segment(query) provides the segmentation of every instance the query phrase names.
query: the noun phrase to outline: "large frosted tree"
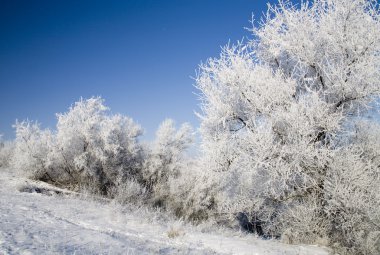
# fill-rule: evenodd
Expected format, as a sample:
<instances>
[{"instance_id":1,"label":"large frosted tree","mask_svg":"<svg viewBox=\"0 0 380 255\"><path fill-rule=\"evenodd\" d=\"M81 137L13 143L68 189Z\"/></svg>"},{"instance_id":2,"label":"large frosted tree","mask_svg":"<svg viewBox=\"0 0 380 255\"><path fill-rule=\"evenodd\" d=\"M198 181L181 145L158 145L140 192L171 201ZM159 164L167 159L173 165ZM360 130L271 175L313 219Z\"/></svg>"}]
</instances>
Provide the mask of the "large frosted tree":
<instances>
[{"instance_id":1,"label":"large frosted tree","mask_svg":"<svg viewBox=\"0 0 380 255\"><path fill-rule=\"evenodd\" d=\"M213 208L218 215L235 215L240 212L246 213L251 221L260 222L266 235L281 236L289 241L315 242L320 239L335 245L343 252L364 254L380 252L380 209L379 128L376 123L364 120L363 116L380 95L380 16L377 2L368 0L316 0L297 4L281 1L278 5L270 6L260 25L252 27L253 39L246 42L224 47L219 58L211 59L201 66L196 83L201 92L202 110L201 118L202 148L204 152L204 168L209 170L205 188L212 201L208 206Z\"/></svg>"}]
</instances>

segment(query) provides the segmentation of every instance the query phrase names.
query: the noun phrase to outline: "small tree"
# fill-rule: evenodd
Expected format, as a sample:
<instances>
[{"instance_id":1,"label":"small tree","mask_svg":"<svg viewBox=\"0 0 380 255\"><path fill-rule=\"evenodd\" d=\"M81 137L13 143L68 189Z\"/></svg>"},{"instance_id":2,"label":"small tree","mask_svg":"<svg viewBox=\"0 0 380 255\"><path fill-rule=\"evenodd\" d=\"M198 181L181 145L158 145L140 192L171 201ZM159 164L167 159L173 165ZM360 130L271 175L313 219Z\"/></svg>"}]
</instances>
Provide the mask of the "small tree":
<instances>
[{"instance_id":1,"label":"small tree","mask_svg":"<svg viewBox=\"0 0 380 255\"><path fill-rule=\"evenodd\" d=\"M224 47L220 58L210 60L202 66L196 84L202 93L202 117L201 129L206 169L210 169L209 176L216 184L212 196L217 205L215 209L221 215L225 213L232 215L242 212L262 223L264 231L267 235L287 237L288 241L315 242L320 238L327 239L332 243L336 242L348 252L357 254L370 252L365 243L379 233L379 218L372 216L373 208L380 210L378 197L373 193L379 186L379 165L374 164L374 159L358 152L369 146L377 147L368 143L358 143L359 136L352 135L354 124L380 94L380 76L378 71L380 66L380 16L377 2L368 0L316 0L312 2L302 2L298 7L282 0L277 6L270 6L260 26L252 28L254 39L248 42ZM334 181L358 175L364 180L353 183L354 177L348 179L339 191L331 186ZM366 194L371 194L367 200L368 207L352 208ZM347 225L339 228L340 219L346 219ZM365 133L378 127L370 124L372 128L359 131ZM340 195L345 194L346 203Z\"/></svg>"}]
</instances>

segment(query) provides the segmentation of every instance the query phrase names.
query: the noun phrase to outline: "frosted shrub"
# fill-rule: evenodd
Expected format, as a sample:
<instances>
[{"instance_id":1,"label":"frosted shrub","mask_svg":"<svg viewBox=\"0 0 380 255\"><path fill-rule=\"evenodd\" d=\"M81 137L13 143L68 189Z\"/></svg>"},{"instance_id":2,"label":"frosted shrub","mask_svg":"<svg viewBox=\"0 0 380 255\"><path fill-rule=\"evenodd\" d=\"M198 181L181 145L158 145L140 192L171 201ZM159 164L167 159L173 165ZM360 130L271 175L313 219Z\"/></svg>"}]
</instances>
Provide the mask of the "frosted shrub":
<instances>
[{"instance_id":1,"label":"frosted shrub","mask_svg":"<svg viewBox=\"0 0 380 255\"><path fill-rule=\"evenodd\" d=\"M318 0L311 2L303 2L297 6L282 0L277 6L271 6L259 26L252 28L255 40L224 47L219 58L211 59L201 66L196 82L201 94L202 105L201 126L204 171L209 172L202 183L206 201L216 218L233 218L239 213L244 213L254 221L258 218L265 235L272 236L286 235L289 242L305 242L310 243L325 240L344 253L359 254L371 254L368 243L376 244L376 234L380 229L378 218L379 207L379 137L375 134L379 128L373 123L367 123L369 129L359 125L354 128L355 122L362 119L370 104L380 96L380 76L378 71L380 66L380 16L377 2L369 0Z\"/></svg>"},{"instance_id":2,"label":"frosted shrub","mask_svg":"<svg viewBox=\"0 0 380 255\"><path fill-rule=\"evenodd\" d=\"M204 169L201 161L190 161L183 170L178 178L174 179L170 182L170 192L174 195L176 204L172 205L171 207L176 214L178 216L197 224L207 220L212 223L212 217L215 212L213 211L215 203L214 189L215 183L210 181L207 174L207 170Z\"/></svg>"},{"instance_id":3,"label":"frosted shrub","mask_svg":"<svg viewBox=\"0 0 380 255\"><path fill-rule=\"evenodd\" d=\"M143 204L147 201L145 201L148 197L148 193L145 187L139 182L133 179L127 179L123 180L120 178L112 188L110 191L110 196L116 201L121 204L131 203L139 205Z\"/></svg>"},{"instance_id":4,"label":"frosted shrub","mask_svg":"<svg viewBox=\"0 0 380 255\"><path fill-rule=\"evenodd\" d=\"M184 152L191 144L193 140L193 133L192 129L188 124L184 124L177 130L175 129L174 122L168 119L161 124L156 133L156 138L152 145L147 149L145 162L143 168L144 178L147 188L152 194L153 203L159 206L167 206L169 202L173 205L178 199L177 194L173 193L173 189L170 189L170 183L176 182L181 174L185 174L184 171L186 164Z\"/></svg>"},{"instance_id":5,"label":"frosted shrub","mask_svg":"<svg viewBox=\"0 0 380 255\"><path fill-rule=\"evenodd\" d=\"M124 179L128 177L139 178L140 170L139 165L141 161L140 156L140 147L137 139L142 133L142 129L129 118L119 115L110 115L101 98L93 98L86 100L82 100L74 104L67 113L57 115L58 119L57 128L55 152L57 167L63 169L60 171L66 173L67 180L70 182L84 183L89 182L97 186L100 191L105 194L107 193L107 188L113 186L119 178Z\"/></svg>"},{"instance_id":6,"label":"frosted shrub","mask_svg":"<svg viewBox=\"0 0 380 255\"><path fill-rule=\"evenodd\" d=\"M48 181L54 181L51 175L49 158L53 149L54 138L50 130L41 130L39 124L35 122L25 121L21 122L17 122L14 126L16 131L15 147L11 164L16 170L21 171L25 175L30 178Z\"/></svg>"},{"instance_id":7,"label":"frosted shrub","mask_svg":"<svg viewBox=\"0 0 380 255\"><path fill-rule=\"evenodd\" d=\"M197 223L206 219L207 219L207 215L206 208L202 208L198 207L201 201L199 197L199 181L202 175L198 170L198 164L192 159L184 159L181 167L178 174L174 176L170 176L166 185L169 189L166 191L167 197L165 202L165 206L178 217L184 219Z\"/></svg>"},{"instance_id":8,"label":"frosted shrub","mask_svg":"<svg viewBox=\"0 0 380 255\"><path fill-rule=\"evenodd\" d=\"M0 136L0 168L3 167L9 167L13 155L14 147L14 143L10 141L5 141L5 142L1 140L1 134Z\"/></svg>"}]
</instances>

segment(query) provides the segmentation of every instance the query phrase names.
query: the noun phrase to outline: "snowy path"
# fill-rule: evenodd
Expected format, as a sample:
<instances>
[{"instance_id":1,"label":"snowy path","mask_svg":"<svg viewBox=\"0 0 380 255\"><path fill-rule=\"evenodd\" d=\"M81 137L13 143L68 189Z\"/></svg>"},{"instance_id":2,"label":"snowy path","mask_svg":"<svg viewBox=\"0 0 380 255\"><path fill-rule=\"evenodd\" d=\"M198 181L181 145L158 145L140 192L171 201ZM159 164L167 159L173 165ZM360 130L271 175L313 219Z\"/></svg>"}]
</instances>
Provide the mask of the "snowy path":
<instances>
[{"instance_id":1,"label":"snowy path","mask_svg":"<svg viewBox=\"0 0 380 255\"><path fill-rule=\"evenodd\" d=\"M25 187L37 187L41 189L63 191L45 184L18 178L0 168L0 254L140 254L278 254L304 254L327 255L327 250L312 246L293 246L281 244L277 242L260 240L252 236L238 236L233 233L203 233L190 226L177 226L174 221L167 224L152 219L147 212L125 212L119 207L111 203L103 203L81 199L71 195L55 195L31 192L19 192ZM168 238L168 231L171 227L177 228L181 235L174 238Z\"/></svg>"}]
</instances>

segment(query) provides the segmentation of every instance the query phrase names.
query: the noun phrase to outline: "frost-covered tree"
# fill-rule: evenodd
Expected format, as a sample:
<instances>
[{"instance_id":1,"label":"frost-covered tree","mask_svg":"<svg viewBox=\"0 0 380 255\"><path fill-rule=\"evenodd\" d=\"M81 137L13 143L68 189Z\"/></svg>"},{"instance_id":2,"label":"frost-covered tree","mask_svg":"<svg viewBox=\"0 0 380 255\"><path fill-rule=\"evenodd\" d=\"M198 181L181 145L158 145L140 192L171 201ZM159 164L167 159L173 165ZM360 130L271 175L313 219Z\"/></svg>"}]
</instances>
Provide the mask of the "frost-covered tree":
<instances>
[{"instance_id":1,"label":"frost-covered tree","mask_svg":"<svg viewBox=\"0 0 380 255\"><path fill-rule=\"evenodd\" d=\"M201 66L196 82L201 92L202 107L201 124L205 167L209 172L209 180L205 188L209 195L210 206L220 215L235 215L241 211L262 227L265 234L285 237L290 241L314 242L318 239L324 239L345 248L347 252L369 254L370 249L378 249L380 242L375 242L370 248L364 244L379 239L379 219L374 212L380 210L378 197L374 194L380 184L377 160L379 139L369 142L369 131L379 129L371 123L371 128L359 128L363 135L353 135L354 124L380 95L380 16L377 2L369 0L316 0L295 5L284 0L274 6L270 6L260 25L253 28L254 39L247 42L224 47L219 58L211 59ZM367 193L366 207L353 206L362 203ZM368 150L371 156L367 156L362 150ZM342 179L342 185L334 184Z\"/></svg>"},{"instance_id":2,"label":"frost-covered tree","mask_svg":"<svg viewBox=\"0 0 380 255\"><path fill-rule=\"evenodd\" d=\"M163 206L167 206L167 202L176 202L167 200L176 200L175 196L179 195L174 191L171 188L171 182L175 181L183 172L187 164L185 156L185 150L189 148L193 141L193 131L190 125L185 123L176 131L174 121L169 118L162 122L157 131L155 140L147 150L143 169L145 182L148 189L152 192L152 196L155 204Z\"/></svg>"}]
</instances>

